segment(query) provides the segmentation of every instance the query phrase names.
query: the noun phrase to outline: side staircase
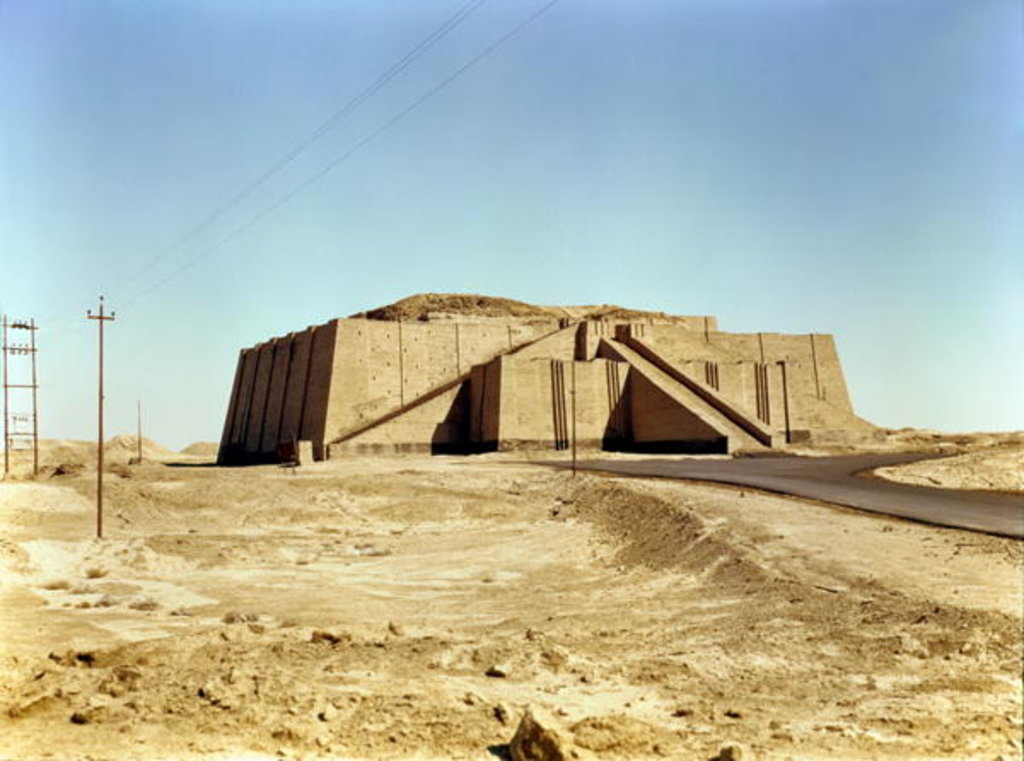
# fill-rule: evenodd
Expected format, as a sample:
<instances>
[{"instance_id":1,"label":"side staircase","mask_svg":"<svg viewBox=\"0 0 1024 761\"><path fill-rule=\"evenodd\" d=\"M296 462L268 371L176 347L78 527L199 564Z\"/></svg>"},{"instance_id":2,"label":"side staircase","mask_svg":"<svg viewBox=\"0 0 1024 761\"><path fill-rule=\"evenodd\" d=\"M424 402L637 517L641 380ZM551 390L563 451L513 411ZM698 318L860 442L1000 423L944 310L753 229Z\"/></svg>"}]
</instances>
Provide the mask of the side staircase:
<instances>
[{"instance_id":1,"label":"side staircase","mask_svg":"<svg viewBox=\"0 0 1024 761\"><path fill-rule=\"evenodd\" d=\"M638 338L620 335L620 339L603 338L599 346L599 356L629 363L633 372L637 372L664 394L728 440L728 450L771 448L775 443L775 437L771 429L733 404L713 389L701 383L667 360Z\"/></svg>"},{"instance_id":2,"label":"side staircase","mask_svg":"<svg viewBox=\"0 0 1024 761\"><path fill-rule=\"evenodd\" d=\"M434 400L455 389L470 379L472 372L466 372L427 391L403 405L392 408L371 419L338 434L329 441L328 446L334 446L349 443L366 433L378 427L394 420ZM490 361L500 356L510 356L538 346L544 342L570 333L574 335L577 328L575 324L567 327L563 327L508 350L498 352L484 361Z\"/></svg>"}]
</instances>

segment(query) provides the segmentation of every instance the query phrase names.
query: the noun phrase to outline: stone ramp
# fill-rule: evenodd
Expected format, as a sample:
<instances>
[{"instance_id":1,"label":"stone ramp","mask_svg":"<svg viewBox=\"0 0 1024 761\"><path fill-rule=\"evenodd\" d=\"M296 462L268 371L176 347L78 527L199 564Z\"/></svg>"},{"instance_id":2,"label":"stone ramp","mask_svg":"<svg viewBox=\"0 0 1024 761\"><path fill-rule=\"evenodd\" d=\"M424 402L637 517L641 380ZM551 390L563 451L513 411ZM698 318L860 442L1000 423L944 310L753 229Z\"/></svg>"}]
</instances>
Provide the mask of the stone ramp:
<instances>
[{"instance_id":1,"label":"stone ramp","mask_svg":"<svg viewBox=\"0 0 1024 761\"><path fill-rule=\"evenodd\" d=\"M394 408L375 418L337 436L329 442L329 448L352 443L359 437L383 426L419 409L432 402L442 399L445 394L455 391L470 378L470 373L465 373L429 391L404 405Z\"/></svg>"},{"instance_id":2,"label":"stone ramp","mask_svg":"<svg viewBox=\"0 0 1024 761\"><path fill-rule=\"evenodd\" d=\"M697 420L700 425L715 432L727 441L727 450L731 452L740 449L758 449L772 446L773 438L771 431L761 424L731 408L715 395L705 393L698 383L660 358L648 346L646 353L659 361L653 361L635 348L621 341L605 338L600 341L598 353L605 358L628 362L632 372L636 372L644 381L652 385L658 393Z\"/></svg>"},{"instance_id":3,"label":"stone ramp","mask_svg":"<svg viewBox=\"0 0 1024 761\"><path fill-rule=\"evenodd\" d=\"M685 386L733 423L738 426L764 446L773 446L773 431L761 421L733 403L709 386L698 381L677 365L669 360L643 340L634 336L628 336L621 341L672 378Z\"/></svg>"}]
</instances>

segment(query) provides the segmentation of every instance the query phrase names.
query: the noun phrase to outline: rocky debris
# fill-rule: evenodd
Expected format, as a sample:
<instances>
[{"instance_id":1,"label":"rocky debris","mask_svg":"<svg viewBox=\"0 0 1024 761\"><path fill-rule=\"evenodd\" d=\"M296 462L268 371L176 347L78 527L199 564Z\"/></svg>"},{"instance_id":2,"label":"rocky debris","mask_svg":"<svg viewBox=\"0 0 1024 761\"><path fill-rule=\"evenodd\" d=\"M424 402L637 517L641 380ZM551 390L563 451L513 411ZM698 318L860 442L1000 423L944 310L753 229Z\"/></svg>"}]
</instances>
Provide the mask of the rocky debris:
<instances>
[{"instance_id":1,"label":"rocky debris","mask_svg":"<svg viewBox=\"0 0 1024 761\"><path fill-rule=\"evenodd\" d=\"M129 665L120 665L112 668L108 676L101 681L98 688L100 692L116 698L136 690L142 677L141 671L136 667Z\"/></svg>"},{"instance_id":2,"label":"rocky debris","mask_svg":"<svg viewBox=\"0 0 1024 761\"><path fill-rule=\"evenodd\" d=\"M385 557L392 554L392 550L385 547L379 547L375 544L371 542L365 542L354 545L350 549L350 553L355 556L364 557Z\"/></svg>"},{"instance_id":3,"label":"rocky debris","mask_svg":"<svg viewBox=\"0 0 1024 761\"><path fill-rule=\"evenodd\" d=\"M128 606L131 609L144 612L149 612L157 610L160 606L159 603L151 598L144 598L130 603Z\"/></svg>"},{"instance_id":4,"label":"rocky debris","mask_svg":"<svg viewBox=\"0 0 1024 761\"><path fill-rule=\"evenodd\" d=\"M716 757L716 761L743 761L749 757L742 745L737 743L731 743L722 747Z\"/></svg>"},{"instance_id":5,"label":"rocky debris","mask_svg":"<svg viewBox=\"0 0 1024 761\"><path fill-rule=\"evenodd\" d=\"M55 700L54 696L47 691L40 693L33 693L26 696L18 702L12 705L7 708L7 714L10 718L15 719L29 716L34 713L43 711L51 705Z\"/></svg>"},{"instance_id":6,"label":"rocky debris","mask_svg":"<svg viewBox=\"0 0 1024 761\"><path fill-rule=\"evenodd\" d=\"M504 725L508 724L510 716L510 711L504 704L498 704L493 707L493 712L495 719Z\"/></svg>"},{"instance_id":7,"label":"rocky debris","mask_svg":"<svg viewBox=\"0 0 1024 761\"><path fill-rule=\"evenodd\" d=\"M339 713L337 708L332 703L328 702L317 714L317 720L324 722L330 722L337 718Z\"/></svg>"},{"instance_id":8,"label":"rocky debris","mask_svg":"<svg viewBox=\"0 0 1024 761\"><path fill-rule=\"evenodd\" d=\"M532 709L527 709L523 716L509 745L509 755L513 761L566 761L569 757L561 738L553 726L553 722L546 716L539 720Z\"/></svg>"},{"instance_id":9,"label":"rocky debris","mask_svg":"<svg viewBox=\"0 0 1024 761\"><path fill-rule=\"evenodd\" d=\"M84 463L78 462L60 462L51 471L51 477L72 476L79 474L85 469Z\"/></svg>"},{"instance_id":10,"label":"rocky debris","mask_svg":"<svg viewBox=\"0 0 1024 761\"><path fill-rule=\"evenodd\" d=\"M351 641L351 636L346 633L337 634L324 630L315 630L311 633L310 642L326 644L333 646L343 642Z\"/></svg>"},{"instance_id":11,"label":"rocky debris","mask_svg":"<svg viewBox=\"0 0 1024 761\"><path fill-rule=\"evenodd\" d=\"M243 613L235 611L231 611L225 613L222 619L223 623L228 624L233 624L255 622L259 620L259 614L255 613Z\"/></svg>"},{"instance_id":12,"label":"rocky debris","mask_svg":"<svg viewBox=\"0 0 1024 761\"><path fill-rule=\"evenodd\" d=\"M670 734L639 719L619 714L588 717L571 726L573 740L576 746L612 758L661 755L665 747L673 744L673 738Z\"/></svg>"},{"instance_id":13,"label":"rocky debris","mask_svg":"<svg viewBox=\"0 0 1024 761\"><path fill-rule=\"evenodd\" d=\"M213 681L206 683L199 687L196 693L197 697L207 702L211 705L226 710L230 710L235 706L235 702L224 684Z\"/></svg>"},{"instance_id":14,"label":"rocky debris","mask_svg":"<svg viewBox=\"0 0 1024 761\"><path fill-rule=\"evenodd\" d=\"M48 659L61 666L70 667L76 667L80 666L91 667L96 663L96 657L93 652L85 651L76 651L72 650L61 654L52 652L48 655Z\"/></svg>"},{"instance_id":15,"label":"rocky debris","mask_svg":"<svg viewBox=\"0 0 1024 761\"><path fill-rule=\"evenodd\" d=\"M486 677L497 678L506 678L508 673L507 667L496 664L491 666L484 672Z\"/></svg>"}]
</instances>

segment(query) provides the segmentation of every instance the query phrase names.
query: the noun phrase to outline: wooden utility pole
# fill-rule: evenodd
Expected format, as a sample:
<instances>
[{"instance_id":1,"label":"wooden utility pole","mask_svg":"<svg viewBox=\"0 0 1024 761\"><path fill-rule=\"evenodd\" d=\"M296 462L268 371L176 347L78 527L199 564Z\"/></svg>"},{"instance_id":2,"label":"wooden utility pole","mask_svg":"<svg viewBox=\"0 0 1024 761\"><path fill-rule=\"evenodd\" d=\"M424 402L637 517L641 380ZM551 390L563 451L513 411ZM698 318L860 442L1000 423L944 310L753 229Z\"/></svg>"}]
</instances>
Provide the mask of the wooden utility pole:
<instances>
[{"instance_id":1,"label":"wooden utility pole","mask_svg":"<svg viewBox=\"0 0 1024 761\"><path fill-rule=\"evenodd\" d=\"M87 319L97 320L99 329L98 399L98 439L97 462L97 538L102 538L103 517L102 504L104 439L103 430L103 414L104 402L103 379L104 322L115 320L115 313L105 314L104 296L100 296L99 314L95 315L87 309Z\"/></svg>"},{"instance_id":2,"label":"wooden utility pole","mask_svg":"<svg viewBox=\"0 0 1024 761\"><path fill-rule=\"evenodd\" d=\"M143 460L142 451L142 434L141 411L141 400L137 400L137 419L138 423L137 448L137 464L141 465Z\"/></svg>"}]
</instances>

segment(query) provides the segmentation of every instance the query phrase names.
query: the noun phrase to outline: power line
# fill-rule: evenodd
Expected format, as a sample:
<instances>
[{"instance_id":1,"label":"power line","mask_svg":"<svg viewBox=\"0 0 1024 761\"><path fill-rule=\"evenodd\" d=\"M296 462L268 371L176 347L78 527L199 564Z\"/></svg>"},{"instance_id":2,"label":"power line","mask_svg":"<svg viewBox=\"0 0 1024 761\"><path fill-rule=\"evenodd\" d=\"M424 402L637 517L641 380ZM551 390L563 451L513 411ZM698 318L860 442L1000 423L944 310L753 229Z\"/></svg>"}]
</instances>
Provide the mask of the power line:
<instances>
[{"instance_id":1,"label":"power line","mask_svg":"<svg viewBox=\"0 0 1024 761\"><path fill-rule=\"evenodd\" d=\"M338 156L291 190L230 231L216 242L201 251L165 277L138 293L123 305L122 309L165 284L217 251L238 235L244 232L289 202L313 184L348 160L359 151L451 84L514 38L554 7L561 0L550 0L493 43L471 58L425 93L356 143L344 153Z\"/></svg>"},{"instance_id":2,"label":"power line","mask_svg":"<svg viewBox=\"0 0 1024 761\"><path fill-rule=\"evenodd\" d=\"M173 243L162 250L127 279L127 286L138 280L169 255L179 250L197 237L225 214L253 194L331 130L343 119L384 87L456 28L488 0L468 0L450 17L423 39L401 58L333 113L309 134L297 142L257 177L245 185L226 201L218 206Z\"/></svg>"}]
</instances>

